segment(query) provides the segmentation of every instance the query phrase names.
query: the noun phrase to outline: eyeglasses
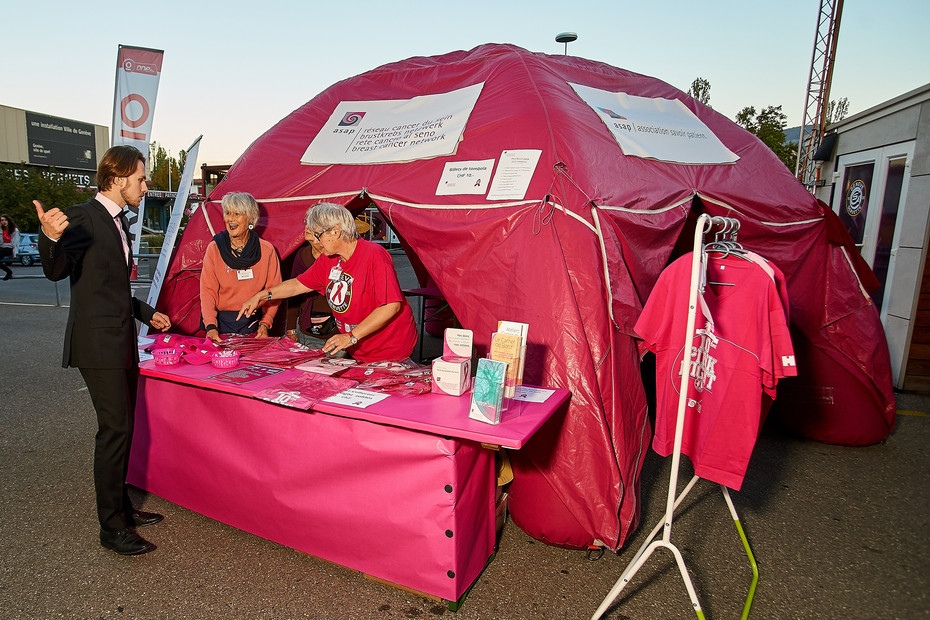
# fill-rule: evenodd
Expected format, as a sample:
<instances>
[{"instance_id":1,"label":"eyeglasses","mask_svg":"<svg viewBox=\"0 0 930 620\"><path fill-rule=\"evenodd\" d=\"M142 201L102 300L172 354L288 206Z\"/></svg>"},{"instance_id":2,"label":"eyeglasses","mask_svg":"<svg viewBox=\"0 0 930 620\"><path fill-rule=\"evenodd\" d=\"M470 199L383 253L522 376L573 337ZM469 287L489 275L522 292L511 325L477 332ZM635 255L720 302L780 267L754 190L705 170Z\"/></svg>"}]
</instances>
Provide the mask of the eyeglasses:
<instances>
[{"instance_id":1,"label":"eyeglasses","mask_svg":"<svg viewBox=\"0 0 930 620\"><path fill-rule=\"evenodd\" d=\"M310 232L311 232L318 242L320 242L321 238L321 236L333 229L331 228L318 233L316 232L311 230Z\"/></svg>"}]
</instances>

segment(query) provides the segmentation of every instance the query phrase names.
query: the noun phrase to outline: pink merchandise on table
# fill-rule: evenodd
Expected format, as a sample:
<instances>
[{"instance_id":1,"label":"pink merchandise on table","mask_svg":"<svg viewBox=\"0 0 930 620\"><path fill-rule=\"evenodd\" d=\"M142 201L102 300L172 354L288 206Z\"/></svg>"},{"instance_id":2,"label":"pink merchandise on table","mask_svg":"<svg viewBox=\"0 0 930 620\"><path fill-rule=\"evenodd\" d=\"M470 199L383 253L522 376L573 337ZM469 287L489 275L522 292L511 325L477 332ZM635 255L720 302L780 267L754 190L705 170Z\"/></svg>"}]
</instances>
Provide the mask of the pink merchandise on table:
<instances>
[{"instance_id":1,"label":"pink merchandise on table","mask_svg":"<svg viewBox=\"0 0 930 620\"><path fill-rule=\"evenodd\" d=\"M321 358L313 359L295 366L297 370L330 376L338 374L342 372L348 367L353 365L357 362L349 358L338 358L325 357Z\"/></svg>"},{"instance_id":2,"label":"pink merchandise on table","mask_svg":"<svg viewBox=\"0 0 930 620\"><path fill-rule=\"evenodd\" d=\"M396 383L379 388L380 391L399 396L417 396L431 392L431 381L429 377L419 377L407 381L403 383Z\"/></svg>"},{"instance_id":3,"label":"pink merchandise on table","mask_svg":"<svg viewBox=\"0 0 930 620\"><path fill-rule=\"evenodd\" d=\"M259 349L244 352L240 350L242 362L256 362L274 365L291 367L309 360L319 358L325 355L321 349L311 349L285 337L277 340L265 340L265 346Z\"/></svg>"},{"instance_id":4,"label":"pink merchandise on table","mask_svg":"<svg viewBox=\"0 0 930 620\"><path fill-rule=\"evenodd\" d=\"M214 367L222 369L229 369L237 367L239 364L240 354L236 351L215 351L211 357L211 362Z\"/></svg>"},{"instance_id":5,"label":"pink merchandise on table","mask_svg":"<svg viewBox=\"0 0 930 620\"><path fill-rule=\"evenodd\" d=\"M157 356L159 351L166 349L175 349L182 355L180 359L188 363L197 365L210 363L212 354L220 350L211 339L167 333L155 335L152 342L144 347L145 351Z\"/></svg>"},{"instance_id":6,"label":"pink merchandise on table","mask_svg":"<svg viewBox=\"0 0 930 620\"><path fill-rule=\"evenodd\" d=\"M145 346L145 350L150 352L162 348L178 348L190 345L191 346L198 347L204 343L204 338L167 333L162 333L154 336L149 336L153 339L151 343Z\"/></svg>"},{"instance_id":7,"label":"pink merchandise on table","mask_svg":"<svg viewBox=\"0 0 930 620\"><path fill-rule=\"evenodd\" d=\"M252 397L293 408L307 410L320 401L358 385L356 381L307 373L292 377L278 384L253 393Z\"/></svg>"},{"instance_id":8,"label":"pink merchandise on table","mask_svg":"<svg viewBox=\"0 0 930 620\"><path fill-rule=\"evenodd\" d=\"M153 354L156 365L165 366L175 365L179 363L182 356L182 352L176 348L170 347L156 349Z\"/></svg>"},{"instance_id":9,"label":"pink merchandise on table","mask_svg":"<svg viewBox=\"0 0 930 620\"><path fill-rule=\"evenodd\" d=\"M258 365L248 365L250 366L241 367L207 377L208 379L238 385L260 380L283 372L284 368L273 367Z\"/></svg>"},{"instance_id":10,"label":"pink merchandise on table","mask_svg":"<svg viewBox=\"0 0 930 620\"><path fill-rule=\"evenodd\" d=\"M269 339L260 339L250 335L229 334L231 335L222 335L220 344L221 348L228 350L236 350L243 354L247 352L256 351L266 347L270 341Z\"/></svg>"},{"instance_id":11,"label":"pink merchandise on table","mask_svg":"<svg viewBox=\"0 0 930 620\"><path fill-rule=\"evenodd\" d=\"M357 381L360 388L400 395L416 395L429 392L431 388L430 371L429 367L417 365L410 366L405 364L384 365L385 363L370 364L353 366L340 373L340 377Z\"/></svg>"}]
</instances>

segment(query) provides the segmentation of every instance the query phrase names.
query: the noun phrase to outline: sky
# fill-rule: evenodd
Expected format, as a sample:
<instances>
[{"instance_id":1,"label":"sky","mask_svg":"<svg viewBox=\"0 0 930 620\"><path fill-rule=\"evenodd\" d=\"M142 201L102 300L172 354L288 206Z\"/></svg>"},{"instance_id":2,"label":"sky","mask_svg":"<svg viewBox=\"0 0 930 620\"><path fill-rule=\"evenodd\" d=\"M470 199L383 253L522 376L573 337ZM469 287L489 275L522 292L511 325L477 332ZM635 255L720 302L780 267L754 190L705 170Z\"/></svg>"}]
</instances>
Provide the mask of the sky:
<instances>
[{"instance_id":1,"label":"sky","mask_svg":"<svg viewBox=\"0 0 930 620\"><path fill-rule=\"evenodd\" d=\"M554 38L559 32L574 31L579 38L568 46L568 53L660 79L686 92L697 76L711 82L710 106L731 119L744 107L782 106L789 126L801 125L820 4L817 0L784 0L775 3L740 0L633 2L625 0L471 0L467 2L360 0L349 3L283 0L207 2L167 0L143 3L84 1L11 0L3 9L4 25L0 45L0 105L110 127L118 44L165 50L151 137L175 156L202 135L199 163L231 164L266 130L332 84L391 62L473 48L486 43L510 43L538 53L563 54L566 48ZM930 82L930 40L925 31L930 15L928 0L847 0L844 5L830 99L848 98L850 116Z\"/></svg>"}]
</instances>

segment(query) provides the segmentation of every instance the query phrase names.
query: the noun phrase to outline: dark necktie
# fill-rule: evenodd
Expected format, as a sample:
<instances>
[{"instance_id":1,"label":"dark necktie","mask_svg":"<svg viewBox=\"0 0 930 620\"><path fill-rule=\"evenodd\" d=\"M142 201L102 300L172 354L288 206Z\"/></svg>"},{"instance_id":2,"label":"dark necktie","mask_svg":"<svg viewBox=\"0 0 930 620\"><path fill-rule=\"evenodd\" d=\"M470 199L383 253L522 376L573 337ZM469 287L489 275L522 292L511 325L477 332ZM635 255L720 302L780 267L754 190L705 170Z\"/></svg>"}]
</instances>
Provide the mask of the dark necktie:
<instances>
[{"instance_id":1,"label":"dark necktie","mask_svg":"<svg viewBox=\"0 0 930 620\"><path fill-rule=\"evenodd\" d=\"M127 263L129 262L129 249L128 240L125 229L123 225L123 212L121 212L114 217L114 221L119 231L120 237L122 242L124 257Z\"/></svg>"}]
</instances>

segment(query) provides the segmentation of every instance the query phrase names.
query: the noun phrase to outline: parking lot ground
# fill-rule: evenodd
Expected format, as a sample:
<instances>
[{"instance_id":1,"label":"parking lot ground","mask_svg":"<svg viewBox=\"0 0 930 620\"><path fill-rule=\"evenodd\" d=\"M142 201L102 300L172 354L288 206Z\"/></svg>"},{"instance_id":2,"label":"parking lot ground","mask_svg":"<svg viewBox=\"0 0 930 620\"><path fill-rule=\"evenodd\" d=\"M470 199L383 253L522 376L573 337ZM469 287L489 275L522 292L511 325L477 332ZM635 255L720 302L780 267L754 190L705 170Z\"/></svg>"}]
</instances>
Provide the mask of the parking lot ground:
<instances>
[{"instance_id":1,"label":"parking lot ground","mask_svg":"<svg viewBox=\"0 0 930 620\"><path fill-rule=\"evenodd\" d=\"M17 270L14 279L0 284L0 358L3 366L0 414L0 469L3 473L0 511L0 609L4 618L355 618L557 619L590 617L664 510L670 462L649 451L641 477L642 518L640 527L621 550L591 561L585 551L552 547L527 536L511 520L505 524L496 556L457 613L436 601L374 582L359 574L259 538L140 491L134 498L143 508L165 514L165 521L143 531L159 548L152 553L130 559L107 552L98 545L91 470L95 416L78 370L60 368L61 342L67 308L55 306L55 286L28 269ZM930 397L899 393L898 427L885 443L863 448L833 446L794 437L768 423L758 441L742 491L731 494L761 571L750 618L929 618L930 606ZM682 550L707 618L738 617L752 573L718 488L702 481L679 509L671 538ZM660 550L644 567L605 617L613 619L694 618L688 598L670 555ZM685 460L680 484L691 477ZM66 284L61 284L58 296L66 301Z\"/></svg>"}]
</instances>

